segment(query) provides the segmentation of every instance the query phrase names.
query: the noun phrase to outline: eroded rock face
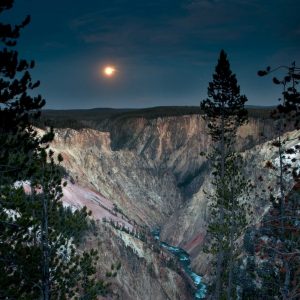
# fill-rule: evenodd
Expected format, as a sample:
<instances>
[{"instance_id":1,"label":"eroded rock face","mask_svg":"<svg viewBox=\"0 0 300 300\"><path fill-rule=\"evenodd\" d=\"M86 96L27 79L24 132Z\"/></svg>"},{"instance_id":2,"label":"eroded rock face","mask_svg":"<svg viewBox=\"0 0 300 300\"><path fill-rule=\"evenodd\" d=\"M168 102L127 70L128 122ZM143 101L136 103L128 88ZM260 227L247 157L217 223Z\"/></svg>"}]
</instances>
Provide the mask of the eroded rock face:
<instances>
[{"instance_id":1,"label":"eroded rock face","mask_svg":"<svg viewBox=\"0 0 300 300\"><path fill-rule=\"evenodd\" d=\"M208 215L208 205L203 189L210 190L210 184L209 167L205 157L199 153L210 151L211 143L204 120L198 115L183 116L152 119L134 118L124 120L120 123L113 123L106 125L106 130L83 129L78 131L70 129L58 129L52 147L56 151L62 153L64 160L63 164L75 182L80 186L91 189L108 199L122 210L124 214L141 225L145 224L151 228L159 226L162 230L162 239L172 244L181 246L191 254L193 264L197 271L205 272L207 266L204 259L199 256L199 250L204 239ZM237 147L250 157L246 158L255 165L262 158L255 155L261 148L260 144L264 142L274 134L272 122L267 120L250 119L249 123L239 129Z\"/></svg>"},{"instance_id":2,"label":"eroded rock face","mask_svg":"<svg viewBox=\"0 0 300 300\"><path fill-rule=\"evenodd\" d=\"M114 128L108 133L90 129L84 129L77 131L70 129L57 130L55 140L52 147L63 154L65 167L73 178L82 185L91 187L118 205L134 219L151 226L164 224L169 217L184 206L187 200L200 190L207 172L207 165L206 160L199 152L208 152L211 144L203 119L199 115L159 118L150 120L140 119L130 119L124 122L122 127ZM248 147L256 141L260 142L260 132L264 131L265 135L270 135L270 125L253 119L239 131L241 147ZM121 126L119 123L114 126Z\"/></svg>"},{"instance_id":3,"label":"eroded rock face","mask_svg":"<svg viewBox=\"0 0 300 300\"><path fill-rule=\"evenodd\" d=\"M192 267L201 274L206 274L209 269L209 260L207 254L202 252L202 246L205 238L207 225L210 221L209 208L209 198L204 194L204 190L209 193L213 193L213 187L211 184L212 176L209 172L198 192L194 194L182 209L178 211L164 224L162 232L162 238L173 244L177 244L184 249L191 255L192 263ZM270 207L270 192L279 195L278 172L268 168L266 166L269 161L275 166L279 167L278 154L278 150L272 146L272 140L262 143L254 147L246 150L241 153L244 158L245 164L245 177L250 180L253 186L247 198L248 203L250 203L253 214L249 220L257 224ZM285 144L286 149L293 148L299 145L299 131L292 131L284 134L283 139L288 140ZM285 178L285 186L288 190L293 187L293 182L292 176ZM286 162L292 163L293 155L285 155ZM299 161L299 155L297 154L296 160Z\"/></svg>"},{"instance_id":4,"label":"eroded rock face","mask_svg":"<svg viewBox=\"0 0 300 300\"><path fill-rule=\"evenodd\" d=\"M115 146L117 137L112 138L110 133L87 129L77 131L69 129L57 131L55 142L52 146L64 156L64 164L74 179L82 184L92 187L119 205L124 211L137 220L151 226L163 224L184 202L184 196L180 187L186 184L187 177L196 173L204 162L204 158L199 155L199 149L207 149L209 145L205 132L200 132L199 128L205 128L203 121L199 116L189 117L148 120L137 121L132 124L136 127L136 131L128 141L121 133L118 137L121 141L118 147Z\"/></svg>"},{"instance_id":5,"label":"eroded rock face","mask_svg":"<svg viewBox=\"0 0 300 300\"><path fill-rule=\"evenodd\" d=\"M99 259L97 262L97 268L100 277L111 284L109 295L102 299L147 300L155 299L162 300L168 299L181 300L189 300L193 299L192 292L182 275L166 266L164 261L161 257L161 254L153 251L148 245L136 238L124 232L116 230L108 224L98 224L96 234L89 237L84 246L86 248L93 248L99 251ZM109 277L104 274L114 274ZM116 270L118 263L120 268Z\"/></svg>"}]
</instances>

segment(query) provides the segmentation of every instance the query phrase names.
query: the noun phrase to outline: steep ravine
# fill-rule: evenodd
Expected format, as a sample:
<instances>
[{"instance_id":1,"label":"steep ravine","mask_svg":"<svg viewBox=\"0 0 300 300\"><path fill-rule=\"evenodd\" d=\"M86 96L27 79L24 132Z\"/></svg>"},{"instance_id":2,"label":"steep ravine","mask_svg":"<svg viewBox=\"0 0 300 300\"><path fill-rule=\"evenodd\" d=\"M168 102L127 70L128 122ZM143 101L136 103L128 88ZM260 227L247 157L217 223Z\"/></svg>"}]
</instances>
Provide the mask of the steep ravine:
<instances>
[{"instance_id":1,"label":"steep ravine","mask_svg":"<svg viewBox=\"0 0 300 300\"><path fill-rule=\"evenodd\" d=\"M161 237L169 243L178 245L184 249L191 255L192 267L201 274L206 274L209 270L209 260L206 254L202 252L202 245L205 238L207 224L209 221L209 204L207 196L204 195L204 190L209 193L214 189L211 185L211 175L209 172L204 180L203 184L197 193L194 194L182 209L177 211L164 225L161 232ZM267 161L271 161L273 165L278 165L278 154L273 146L271 140L259 145L241 152L245 162L244 166L246 174L246 178L251 181L253 187L249 196L248 200L251 205L253 213L252 219L253 223L259 221L270 205L269 196L270 198L270 189L274 188L273 193L278 194L277 173L270 169L266 168ZM285 145L287 148L292 148L299 144L299 131L295 131L287 132L284 136L287 141ZM293 184L293 179L289 178L286 182L290 182L290 189ZM288 154L286 156L287 161L291 159Z\"/></svg>"},{"instance_id":2,"label":"steep ravine","mask_svg":"<svg viewBox=\"0 0 300 300\"><path fill-rule=\"evenodd\" d=\"M93 248L98 250L100 255L96 266L98 278L102 279L111 284L109 290L109 294L102 299L144 300L153 299L163 300L167 299L188 300L193 298L193 284L187 280L186 274L182 272L178 264L172 263L173 257L161 249L159 247L153 237L148 235L142 226L138 226L135 222L123 214L121 210L117 209L113 203L98 193L88 188L83 188L71 180L63 190L63 204L74 209L79 209L86 205L88 210L92 212L91 218L95 219L95 225L93 230L84 239L81 247L85 249ZM25 189L29 187L25 184Z\"/></svg>"},{"instance_id":3,"label":"steep ravine","mask_svg":"<svg viewBox=\"0 0 300 300\"><path fill-rule=\"evenodd\" d=\"M114 229L109 225L99 224L96 236L91 236L89 241L85 245L85 247L92 247L98 249L101 258L97 261L97 268L103 279L111 283L110 289L110 293L105 299L140 300L192 300L192 293L185 279L179 274L167 266L161 258L159 253L155 252L144 243L128 234ZM115 272L111 270L111 265L115 265L120 263L121 267L113 277L106 277L105 274Z\"/></svg>"},{"instance_id":4,"label":"steep ravine","mask_svg":"<svg viewBox=\"0 0 300 300\"><path fill-rule=\"evenodd\" d=\"M204 259L199 259L199 246L204 239L207 216L207 204L203 192L203 187L209 188L208 167L206 160L200 153L209 151L211 143L204 120L198 115L180 116L151 119L137 118L131 118L120 121L110 121L106 123L105 130L87 129L76 130L70 129L57 129L52 148L63 155L65 167L73 179L78 185L94 190L112 201L131 219L142 225L146 224L150 228L158 227L162 228L162 239L173 245L179 245L191 254L192 264L197 271L205 272ZM260 144L273 135L272 122L268 120L250 119L249 123L239 130L238 149L248 149L248 153L259 151L252 147L256 144Z\"/></svg>"}]
</instances>

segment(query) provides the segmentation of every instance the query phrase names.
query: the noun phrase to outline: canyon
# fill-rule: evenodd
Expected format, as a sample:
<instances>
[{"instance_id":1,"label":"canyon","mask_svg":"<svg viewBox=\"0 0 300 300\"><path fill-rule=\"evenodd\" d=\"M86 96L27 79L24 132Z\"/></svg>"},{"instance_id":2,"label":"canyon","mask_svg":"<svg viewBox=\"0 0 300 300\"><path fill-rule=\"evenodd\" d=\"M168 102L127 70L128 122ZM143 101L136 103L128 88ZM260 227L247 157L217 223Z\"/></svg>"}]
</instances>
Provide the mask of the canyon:
<instances>
[{"instance_id":1,"label":"canyon","mask_svg":"<svg viewBox=\"0 0 300 300\"><path fill-rule=\"evenodd\" d=\"M99 271L108 272L110 265L118 261L122 265L116 278L112 280L112 299L193 299L194 289L182 270L173 261L172 255L160 249L151 234L152 229L159 228L161 240L185 250L190 255L192 270L205 277L209 272L209 258L202 251L209 215L209 204L205 191L211 192L212 188L209 162L202 153L209 153L212 146L205 121L199 113L179 114L147 117L147 115L129 115L125 112L115 116L88 119L84 114L77 113L81 126L59 126L55 130L55 138L50 147L57 153L61 153L64 159L63 163L69 182L64 192L64 204L76 208L87 206L97 224L97 234L89 236L85 246L98 248L102 254L98 264ZM260 192L275 180L264 167L267 160L275 158L276 154L268 142L274 137L273 121L267 118L251 116L248 123L238 130L237 148L245 158L245 170L256 189L249 200L254 211L254 219L259 219L268 207L268 194ZM268 180L260 184L258 178L263 175ZM46 117L55 119L52 112ZM289 135L297 135L294 131ZM72 112L67 118L72 118Z\"/></svg>"}]
</instances>

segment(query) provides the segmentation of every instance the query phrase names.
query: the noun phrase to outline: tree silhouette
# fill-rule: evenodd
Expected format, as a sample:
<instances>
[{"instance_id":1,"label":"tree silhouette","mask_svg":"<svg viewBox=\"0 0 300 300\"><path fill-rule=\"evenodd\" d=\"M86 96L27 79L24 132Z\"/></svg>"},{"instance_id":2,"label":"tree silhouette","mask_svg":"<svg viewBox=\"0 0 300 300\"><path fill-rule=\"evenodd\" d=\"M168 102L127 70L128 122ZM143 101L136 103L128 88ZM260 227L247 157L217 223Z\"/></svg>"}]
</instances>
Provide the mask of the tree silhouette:
<instances>
[{"instance_id":1,"label":"tree silhouette","mask_svg":"<svg viewBox=\"0 0 300 300\"><path fill-rule=\"evenodd\" d=\"M77 249L84 233L89 228L88 212L84 209L74 213L64 208L61 202L62 192L62 168L58 165L62 160L61 155L55 155L49 148L49 143L54 137L53 129L40 136L32 125L33 120L39 117L41 108L45 105L45 101L40 95L34 96L33 93L40 83L32 81L30 71L34 66L34 62L20 59L15 48L21 31L29 22L31 18L27 17L20 25L0 24L0 171L0 299L60 299L73 298L96 299L97 294L105 292L106 284L95 277L96 270L93 266L98 253L93 250L79 255ZM5 0L0 2L0 14L14 5L12 0Z\"/></svg>"},{"instance_id":2,"label":"tree silhouette","mask_svg":"<svg viewBox=\"0 0 300 300\"><path fill-rule=\"evenodd\" d=\"M234 241L246 223L245 210L245 205L239 203L238 198L246 191L247 183L243 176L242 167L242 160L240 156L235 153L234 146L237 128L247 121L247 112L244 107L244 105L247 99L244 95L240 95L240 87L238 86L236 76L232 73L226 53L222 49L213 77L213 81L209 83L208 90L208 98L201 103L201 108L204 113L204 119L207 121L208 129L214 143L212 154L209 157L212 162L213 170L215 193L209 197L212 199L211 210L212 220L209 225L208 230L208 234L210 238L210 246L208 251L217 256L215 275L215 288L214 299L221 299L227 290L228 299L230 299L232 292L232 264L234 259L235 251Z\"/></svg>"},{"instance_id":3,"label":"tree silhouette","mask_svg":"<svg viewBox=\"0 0 300 300\"><path fill-rule=\"evenodd\" d=\"M299 221L299 169L298 160L300 147L297 144L292 147L287 146L292 141L289 136L284 137L284 132L288 129L299 129L299 122L300 94L297 89L300 77L300 68L298 68L294 62L289 66L283 66L273 69L269 67L264 70L258 72L258 76L266 76L280 69L286 70L285 74L282 79L273 78L273 83L282 86L282 97L279 99L280 103L275 110L271 114L274 120L274 127L277 133L277 138L273 141L272 146L276 149L277 163L271 162L267 162L266 167L277 177L277 184L274 188L275 192L270 193L271 208L261 221L260 227L253 240L255 247L255 251L252 255L256 270L256 281L257 285L262 287L259 290L260 295L266 299L274 299L274 296L280 296L284 299L297 299L300 294L299 272L300 264L300 230L298 225ZM300 137L299 134L294 134L293 139L297 141ZM290 185L294 185L292 191Z\"/></svg>"}]
</instances>

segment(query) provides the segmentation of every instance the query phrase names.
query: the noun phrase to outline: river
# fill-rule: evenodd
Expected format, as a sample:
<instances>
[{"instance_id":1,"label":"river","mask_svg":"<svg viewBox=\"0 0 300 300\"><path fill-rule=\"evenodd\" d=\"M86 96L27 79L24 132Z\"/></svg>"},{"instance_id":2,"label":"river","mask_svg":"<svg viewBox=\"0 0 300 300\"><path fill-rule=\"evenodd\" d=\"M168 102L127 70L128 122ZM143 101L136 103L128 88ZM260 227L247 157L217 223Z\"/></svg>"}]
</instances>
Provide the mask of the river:
<instances>
[{"instance_id":1,"label":"river","mask_svg":"<svg viewBox=\"0 0 300 300\"><path fill-rule=\"evenodd\" d=\"M181 248L172 246L166 243L167 242L160 241L160 232L157 228L151 232L156 240L159 240L161 247L165 248L166 249L175 256L176 256L183 269L187 275L191 278L195 285L196 289L196 291L194 295L195 299L203 299L205 298L206 290L206 286L201 282L202 280L201 276L192 271L191 267L191 263L189 254L184 250Z\"/></svg>"}]
</instances>

